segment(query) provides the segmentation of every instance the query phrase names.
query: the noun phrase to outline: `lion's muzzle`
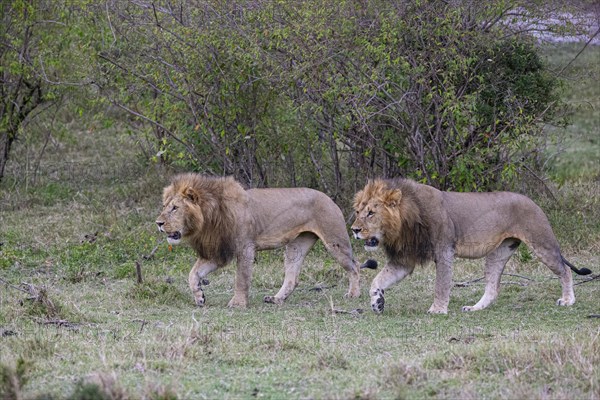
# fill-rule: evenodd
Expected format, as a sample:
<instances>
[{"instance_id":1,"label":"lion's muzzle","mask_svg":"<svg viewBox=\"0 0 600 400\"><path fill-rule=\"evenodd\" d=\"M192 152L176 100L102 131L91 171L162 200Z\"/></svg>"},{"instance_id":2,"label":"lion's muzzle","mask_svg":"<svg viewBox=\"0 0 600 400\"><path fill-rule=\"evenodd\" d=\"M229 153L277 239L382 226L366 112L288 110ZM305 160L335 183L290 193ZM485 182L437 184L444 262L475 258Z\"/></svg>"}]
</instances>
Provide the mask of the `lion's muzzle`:
<instances>
[{"instance_id":1,"label":"lion's muzzle","mask_svg":"<svg viewBox=\"0 0 600 400\"><path fill-rule=\"evenodd\" d=\"M166 231L164 226L166 222L160 221L156 221L156 223L160 232L167 233L167 240L169 244L174 245L179 244L180 240L181 242L182 235L181 231L169 232Z\"/></svg>"},{"instance_id":2,"label":"lion's muzzle","mask_svg":"<svg viewBox=\"0 0 600 400\"><path fill-rule=\"evenodd\" d=\"M370 238L365 240L365 244L364 246L367 251L372 251L377 249L379 245L379 239L375 238L377 237L372 237Z\"/></svg>"},{"instance_id":3,"label":"lion's muzzle","mask_svg":"<svg viewBox=\"0 0 600 400\"><path fill-rule=\"evenodd\" d=\"M168 234L167 240L169 244L174 245L179 244L179 243L181 240L182 235L180 231L177 231L170 234Z\"/></svg>"}]
</instances>

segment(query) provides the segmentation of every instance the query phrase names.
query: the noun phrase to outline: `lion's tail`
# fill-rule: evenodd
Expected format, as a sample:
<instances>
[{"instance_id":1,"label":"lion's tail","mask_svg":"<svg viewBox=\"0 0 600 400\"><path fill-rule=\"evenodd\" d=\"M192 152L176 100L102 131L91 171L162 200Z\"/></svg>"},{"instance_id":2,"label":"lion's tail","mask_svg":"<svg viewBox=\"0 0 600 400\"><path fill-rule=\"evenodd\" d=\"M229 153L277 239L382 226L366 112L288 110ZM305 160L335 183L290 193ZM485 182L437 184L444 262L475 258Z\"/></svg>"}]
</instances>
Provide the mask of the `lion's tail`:
<instances>
[{"instance_id":1,"label":"lion's tail","mask_svg":"<svg viewBox=\"0 0 600 400\"><path fill-rule=\"evenodd\" d=\"M592 273L592 272L590 269L586 268L577 269L576 267L569 262L563 257L561 256L563 262L568 266L569 266L572 271L579 275L588 275Z\"/></svg>"},{"instance_id":2,"label":"lion's tail","mask_svg":"<svg viewBox=\"0 0 600 400\"><path fill-rule=\"evenodd\" d=\"M377 261L370 259L369 259L362 264L360 268L362 269L364 268L373 269L377 269L378 265Z\"/></svg>"}]
</instances>

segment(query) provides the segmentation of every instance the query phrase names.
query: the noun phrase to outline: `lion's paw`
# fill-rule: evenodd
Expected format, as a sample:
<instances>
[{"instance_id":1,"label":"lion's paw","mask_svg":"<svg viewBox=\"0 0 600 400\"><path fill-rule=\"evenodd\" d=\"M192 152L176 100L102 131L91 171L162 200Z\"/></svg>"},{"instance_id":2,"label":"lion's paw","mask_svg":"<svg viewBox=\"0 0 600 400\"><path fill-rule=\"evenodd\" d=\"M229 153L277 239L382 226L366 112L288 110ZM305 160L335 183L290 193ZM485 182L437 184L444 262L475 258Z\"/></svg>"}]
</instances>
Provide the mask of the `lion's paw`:
<instances>
[{"instance_id":1,"label":"lion's paw","mask_svg":"<svg viewBox=\"0 0 600 400\"><path fill-rule=\"evenodd\" d=\"M429 314L447 314L447 309L445 308L437 307L432 305L428 311Z\"/></svg>"},{"instance_id":2,"label":"lion's paw","mask_svg":"<svg viewBox=\"0 0 600 400\"><path fill-rule=\"evenodd\" d=\"M203 307L205 304L205 297L204 293L201 293L201 295L196 297L195 298L195 304L199 307Z\"/></svg>"},{"instance_id":3,"label":"lion's paw","mask_svg":"<svg viewBox=\"0 0 600 400\"><path fill-rule=\"evenodd\" d=\"M346 298L356 298L360 297L360 290L356 291L349 291L343 296Z\"/></svg>"},{"instance_id":4,"label":"lion's paw","mask_svg":"<svg viewBox=\"0 0 600 400\"><path fill-rule=\"evenodd\" d=\"M379 314L383 312L385 303L384 296L384 290L380 289L377 289L374 293L371 299L371 305L372 309L375 313Z\"/></svg>"},{"instance_id":5,"label":"lion's paw","mask_svg":"<svg viewBox=\"0 0 600 400\"><path fill-rule=\"evenodd\" d=\"M461 312L466 312L475 311L475 308L472 306L463 306L461 310L463 311Z\"/></svg>"},{"instance_id":6,"label":"lion's paw","mask_svg":"<svg viewBox=\"0 0 600 400\"><path fill-rule=\"evenodd\" d=\"M265 296L264 298L264 302L266 303L280 305L284 303L284 300L275 296Z\"/></svg>"},{"instance_id":7,"label":"lion's paw","mask_svg":"<svg viewBox=\"0 0 600 400\"><path fill-rule=\"evenodd\" d=\"M236 298L235 296L229 301L228 306L230 308L241 308L243 309L247 307L247 301L248 300Z\"/></svg>"},{"instance_id":8,"label":"lion's paw","mask_svg":"<svg viewBox=\"0 0 600 400\"><path fill-rule=\"evenodd\" d=\"M570 299L559 298L556 303L557 305L562 306L570 306L574 304L575 303L575 299L572 298Z\"/></svg>"}]
</instances>

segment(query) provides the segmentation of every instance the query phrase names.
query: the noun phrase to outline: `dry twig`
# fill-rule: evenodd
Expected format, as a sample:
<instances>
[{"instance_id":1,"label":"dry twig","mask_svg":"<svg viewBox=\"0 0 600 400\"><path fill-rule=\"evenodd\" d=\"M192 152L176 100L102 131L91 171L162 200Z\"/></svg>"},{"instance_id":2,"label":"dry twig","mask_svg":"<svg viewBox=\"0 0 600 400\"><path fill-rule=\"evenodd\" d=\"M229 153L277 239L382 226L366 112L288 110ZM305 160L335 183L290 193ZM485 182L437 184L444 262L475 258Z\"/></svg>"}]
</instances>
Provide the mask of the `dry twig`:
<instances>
[{"instance_id":1,"label":"dry twig","mask_svg":"<svg viewBox=\"0 0 600 400\"><path fill-rule=\"evenodd\" d=\"M455 287L467 287L474 283L478 282L484 279L484 277L481 277L476 279L468 281L457 283L454 284Z\"/></svg>"},{"instance_id":2,"label":"dry twig","mask_svg":"<svg viewBox=\"0 0 600 400\"><path fill-rule=\"evenodd\" d=\"M29 291L14 285L13 285L7 281L2 278L0 278L0 282L1 282L7 286L7 287L23 292L27 294L31 294Z\"/></svg>"},{"instance_id":3,"label":"dry twig","mask_svg":"<svg viewBox=\"0 0 600 400\"><path fill-rule=\"evenodd\" d=\"M141 256L146 260L149 260L153 258L156 252L164 240L159 240L157 243L157 244L150 253L150 254Z\"/></svg>"},{"instance_id":4,"label":"dry twig","mask_svg":"<svg viewBox=\"0 0 600 400\"><path fill-rule=\"evenodd\" d=\"M453 285L456 287L467 287L474 283L476 283L483 280L486 277L482 277L468 281L456 283ZM503 273L502 276L512 276L531 281L535 280L531 278L526 276L516 274L508 273ZM509 284L523 286L528 286L528 284L517 282L507 281L505 282L501 282L501 284Z\"/></svg>"},{"instance_id":5,"label":"dry twig","mask_svg":"<svg viewBox=\"0 0 600 400\"><path fill-rule=\"evenodd\" d=\"M589 278L576 283L573 285L578 285L590 282L596 280L600 278L600 274L599 274L592 276Z\"/></svg>"}]
</instances>

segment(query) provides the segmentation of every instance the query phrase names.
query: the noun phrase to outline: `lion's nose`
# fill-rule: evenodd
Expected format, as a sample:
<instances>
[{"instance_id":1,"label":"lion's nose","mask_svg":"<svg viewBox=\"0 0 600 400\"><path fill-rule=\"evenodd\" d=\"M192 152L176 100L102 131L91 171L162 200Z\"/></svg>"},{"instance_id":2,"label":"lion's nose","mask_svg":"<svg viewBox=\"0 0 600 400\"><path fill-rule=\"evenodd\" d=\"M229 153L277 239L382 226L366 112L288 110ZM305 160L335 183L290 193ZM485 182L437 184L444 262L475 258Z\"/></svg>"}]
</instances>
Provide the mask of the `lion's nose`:
<instances>
[{"instance_id":1,"label":"lion's nose","mask_svg":"<svg viewBox=\"0 0 600 400\"><path fill-rule=\"evenodd\" d=\"M355 227L351 228L352 231L356 234L357 234L363 230L360 228L353 228Z\"/></svg>"}]
</instances>

